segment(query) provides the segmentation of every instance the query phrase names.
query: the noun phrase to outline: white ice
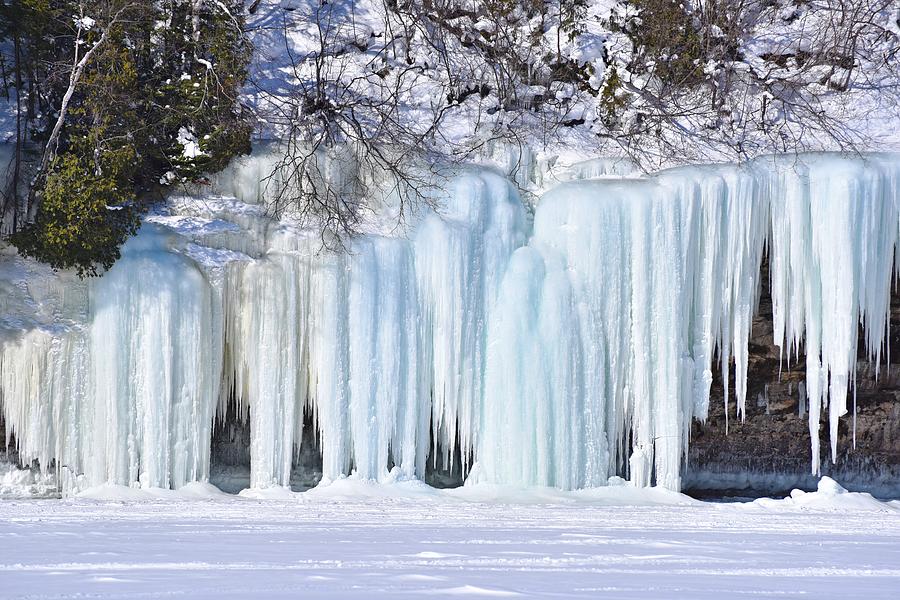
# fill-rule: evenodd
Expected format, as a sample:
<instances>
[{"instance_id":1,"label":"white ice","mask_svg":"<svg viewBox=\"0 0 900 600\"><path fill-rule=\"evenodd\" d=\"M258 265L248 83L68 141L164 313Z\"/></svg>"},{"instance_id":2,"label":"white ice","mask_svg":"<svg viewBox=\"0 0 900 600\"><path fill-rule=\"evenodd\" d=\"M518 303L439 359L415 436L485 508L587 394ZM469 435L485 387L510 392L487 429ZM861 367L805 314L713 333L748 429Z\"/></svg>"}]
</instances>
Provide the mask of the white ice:
<instances>
[{"instance_id":1,"label":"white ice","mask_svg":"<svg viewBox=\"0 0 900 600\"><path fill-rule=\"evenodd\" d=\"M805 353L813 474L819 470L819 426L824 409L834 456L838 422L847 412L860 342L873 362L881 363L900 220L900 157L887 155L848 157L825 154L670 170L648 178L629 176L626 166L591 163L542 197L531 220L514 187L499 174L474 168L446 181L435 210L418 210L401 229L374 218L369 233L351 241L346 253L328 252L316 233L267 218L257 203L269 191L260 183L272 160L264 154L238 163L215 180L220 196L177 197L153 215L107 276L85 283L4 253L0 268L0 404L23 461L57 473L65 493L104 483L171 488L208 479L211 423L232 403L251 426L251 487L288 486L306 414L311 414L323 455L323 476L330 481L351 473L373 480L388 479L393 465L406 477L424 477L428 452L438 450L445 465L460 460L472 469L471 481L574 489L604 485L611 475L626 475L638 488L654 484L678 490L691 420L706 418L714 359L726 376L735 368L734 416L744 417L749 334L761 287L760 264L768 248L777 346L787 368L801 347ZM856 340L858 322L864 324L865 340ZM395 214L387 197L384 214Z\"/></svg>"}]
</instances>

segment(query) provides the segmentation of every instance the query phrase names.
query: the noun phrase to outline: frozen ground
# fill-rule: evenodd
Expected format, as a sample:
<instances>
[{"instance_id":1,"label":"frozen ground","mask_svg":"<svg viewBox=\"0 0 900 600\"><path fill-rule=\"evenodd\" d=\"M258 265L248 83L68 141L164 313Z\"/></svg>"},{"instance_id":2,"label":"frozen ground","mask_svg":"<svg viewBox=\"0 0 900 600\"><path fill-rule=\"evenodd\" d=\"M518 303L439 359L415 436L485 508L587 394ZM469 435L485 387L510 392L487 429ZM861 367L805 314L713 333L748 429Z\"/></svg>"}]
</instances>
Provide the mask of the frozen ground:
<instances>
[{"instance_id":1,"label":"frozen ground","mask_svg":"<svg viewBox=\"0 0 900 600\"><path fill-rule=\"evenodd\" d=\"M765 596L823 598L896 598L900 585L900 503L880 503L864 495L836 493L827 483L820 492L787 500L737 504L700 503L675 493L622 487L582 493L532 492L525 494L484 486L452 492L438 492L412 482L380 486L347 481L303 494L271 493L264 498L223 496L196 483L180 493L146 493L106 487L74 500L7 500L0 503L0 598L401 598L405 597L722 598Z\"/></svg>"}]
</instances>

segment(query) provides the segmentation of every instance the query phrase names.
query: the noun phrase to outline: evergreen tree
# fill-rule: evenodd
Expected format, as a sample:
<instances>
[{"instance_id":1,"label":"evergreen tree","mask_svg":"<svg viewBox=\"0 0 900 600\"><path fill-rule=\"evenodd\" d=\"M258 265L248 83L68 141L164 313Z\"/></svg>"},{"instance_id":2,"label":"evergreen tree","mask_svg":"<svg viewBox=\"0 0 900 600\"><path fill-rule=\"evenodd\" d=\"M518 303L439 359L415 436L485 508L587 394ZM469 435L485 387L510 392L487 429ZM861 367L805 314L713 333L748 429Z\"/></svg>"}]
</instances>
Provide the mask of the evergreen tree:
<instances>
[{"instance_id":1,"label":"evergreen tree","mask_svg":"<svg viewBox=\"0 0 900 600\"><path fill-rule=\"evenodd\" d=\"M199 180L205 173L222 169L234 155L249 152L250 122L236 99L246 76L249 48L243 31L242 4L233 0L166 0L150 4L128 0L93 0L80 2L53 0L19 0L28 41L28 90L29 103L44 103L28 110L35 130L33 137L45 146L32 186L33 218L9 238L21 252L58 268L75 268L81 276L94 275L117 260L121 244L136 231L146 198L156 198L169 186Z\"/></svg>"}]
</instances>

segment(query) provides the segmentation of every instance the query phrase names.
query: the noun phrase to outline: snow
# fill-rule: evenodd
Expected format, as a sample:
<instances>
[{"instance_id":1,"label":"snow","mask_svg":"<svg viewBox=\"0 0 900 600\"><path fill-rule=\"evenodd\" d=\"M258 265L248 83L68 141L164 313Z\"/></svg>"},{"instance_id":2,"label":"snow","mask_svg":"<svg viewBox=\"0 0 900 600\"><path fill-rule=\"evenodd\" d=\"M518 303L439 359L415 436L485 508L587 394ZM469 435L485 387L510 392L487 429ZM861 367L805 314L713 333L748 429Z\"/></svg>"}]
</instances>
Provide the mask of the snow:
<instances>
[{"instance_id":1,"label":"snow","mask_svg":"<svg viewBox=\"0 0 900 600\"><path fill-rule=\"evenodd\" d=\"M0 499L33 498L57 497L57 489L55 478L47 474L41 474L38 470L26 469L20 469L3 459L0 453Z\"/></svg>"},{"instance_id":2,"label":"snow","mask_svg":"<svg viewBox=\"0 0 900 600\"><path fill-rule=\"evenodd\" d=\"M192 159L205 155L199 144L199 142L195 134L186 127L181 127L178 132L177 141L183 148L182 153L185 158ZM187 78L190 79L189 75Z\"/></svg>"},{"instance_id":3,"label":"snow","mask_svg":"<svg viewBox=\"0 0 900 600\"><path fill-rule=\"evenodd\" d=\"M72 18L76 27L85 31L89 30L96 24L96 20L88 16L76 16Z\"/></svg>"},{"instance_id":4,"label":"snow","mask_svg":"<svg viewBox=\"0 0 900 600\"><path fill-rule=\"evenodd\" d=\"M178 594L196 598L297 597L336 598L459 597L598 598L715 598L744 596L781 596L893 598L900 583L900 507L895 504L843 506L826 497L820 505L769 504L659 503L632 487L612 486L607 492L629 489L633 496L625 503L557 491L509 490L484 502L478 497L479 485L452 492L422 489L407 481L384 485L346 480L302 494L268 499L223 496L196 484L177 492L107 487L69 500L0 501L0 573L2 598L161 597Z\"/></svg>"},{"instance_id":5,"label":"snow","mask_svg":"<svg viewBox=\"0 0 900 600\"><path fill-rule=\"evenodd\" d=\"M627 163L592 161L542 197L531 220L513 185L490 169L468 169L448 179L434 209L424 209L390 233L374 218L371 232L351 240L345 252L328 252L317 233L267 217L258 202L266 192L257 175L271 159L266 154L240 162L215 182L213 195L176 197L150 217L108 275L84 283L10 256L0 274L7 295L0 348L0 392L8 436L15 439L22 462L37 461L47 474L58 464L59 485L65 495L106 483L171 488L209 480L211 425L232 407L250 426L250 482L253 489L289 487L303 436L316 436L325 482L353 474L368 480L425 479L429 453L442 468L467 473L471 482L577 489L605 486L613 476L625 476L637 487L656 485L678 491L691 420L706 418L714 359L726 376L734 357L736 417L744 415L750 323L757 307L763 251L769 246L775 337L787 366L801 348L806 352L808 415L813 441L811 473L818 474L819 426L825 409L833 452L839 420L846 417L859 343L878 366L885 340L894 252L900 233L900 157L885 154L855 158L826 154L761 159L747 165L685 167L642 178L633 176ZM866 338L856 340L860 321Z\"/></svg>"},{"instance_id":6,"label":"snow","mask_svg":"<svg viewBox=\"0 0 900 600\"><path fill-rule=\"evenodd\" d=\"M509 142L525 141L538 163L555 162L563 168L596 155L633 155L646 170L694 162L733 160L784 149L784 139L769 132L783 124L789 150L846 149L836 141L846 135L860 143L854 147L864 151L900 149L895 78L896 28L896 3L884 2L884 10L871 15L871 26L859 41L858 67L849 73L824 60L814 68L795 61L780 65L779 57L788 59L800 48L846 38L836 32L835 7L828 3L804 5L798 19L783 20L779 14L791 3L773 2L744 12L737 52L726 55L711 53L707 83L672 98L652 68L642 73L629 72L637 49L626 31L637 26L639 10L631 3L614 0L586 1L578 32L560 32L559 11L548 7L541 18L518 19L527 9L496 14L477 1L451 20L460 31L474 33L501 28L508 43L516 47L531 76L510 82L523 100L537 96L565 98L565 102L529 104L529 110L497 110L507 103L497 92L492 59L453 35L436 43L417 30L431 27L427 20L402 19L371 0L319 5L308 0L263 0L248 18L248 30L255 49L243 101L255 111L260 139L283 138L285 131L297 126L288 99L298 87L316 85L315 56L326 53L336 97L349 96L377 101L389 89L398 89L396 123L415 131L430 124L434 109L440 108L443 115L433 150L464 154L510 132ZM661 129L652 128L634 144L627 134L619 140L602 117L605 111L599 91L606 84L611 68L634 89L616 91L623 104L615 110L625 132L643 131L642 120L660 110L654 98L672 113L672 122L662 120ZM751 69L762 79L796 81L792 88L799 105L814 106L830 117L824 126L790 102L779 111L773 108L777 86L766 90L747 75ZM545 69L558 61L585 72L589 86L575 86L576 77L558 77ZM459 103L447 102L448 92L457 93L461 87L488 83L488 89ZM713 88L722 93L726 78L730 91L720 110L707 110ZM840 93L819 82L847 75L849 90ZM406 55L419 68L413 73L397 67L396 56ZM361 102L356 108L362 122L379 121ZM549 132L545 123L576 122ZM324 15L321 31L312 21L317 11ZM385 80L373 76L384 66ZM840 131L829 137L831 123ZM489 152L475 154L490 161Z\"/></svg>"},{"instance_id":7,"label":"snow","mask_svg":"<svg viewBox=\"0 0 900 600\"><path fill-rule=\"evenodd\" d=\"M797 489L793 490L788 498L780 499L763 498L759 499L753 503L768 508L777 508L786 507L804 510L825 510L834 511L857 510L869 510L890 512L900 506L899 502L884 503L874 498L869 493L849 492L843 487L830 477L821 477L815 492L807 492Z\"/></svg>"}]
</instances>

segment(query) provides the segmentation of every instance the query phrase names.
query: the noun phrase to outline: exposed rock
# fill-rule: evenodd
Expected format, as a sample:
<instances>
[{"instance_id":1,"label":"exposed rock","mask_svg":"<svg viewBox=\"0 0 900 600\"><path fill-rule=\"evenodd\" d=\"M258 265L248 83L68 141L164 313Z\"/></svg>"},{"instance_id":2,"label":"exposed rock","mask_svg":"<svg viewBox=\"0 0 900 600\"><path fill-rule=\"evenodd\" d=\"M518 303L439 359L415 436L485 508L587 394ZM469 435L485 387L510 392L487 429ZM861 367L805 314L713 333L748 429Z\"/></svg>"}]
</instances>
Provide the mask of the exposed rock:
<instances>
[{"instance_id":1,"label":"exposed rock","mask_svg":"<svg viewBox=\"0 0 900 600\"><path fill-rule=\"evenodd\" d=\"M714 378L709 418L706 423L694 422L684 481L686 489L699 495L716 490L731 490L754 495L785 492L794 487L814 489L818 478L811 475L811 451L806 401L801 396L801 385L805 380L804 349L800 348L800 357L782 357L772 342L772 305L768 289L763 289L758 316L754 319L748 370L748 392L745 421L737 417L734 397L729 400L727 426L722 382L719 372ZM840 419L837 461L832 465L826 411L820 424L822 474L832 476L851 490L864 490L883 496L900 497L900 364L882 365L878 372L867 360L863 348L864 333L860 330L860 351L857 373L856 411L854 416L852 391L848 401L849 413ZM900 358L900 294L895 292L892 300L889 357ZM767 269L764 265L763 281L768 282Z\"/></svg>"}]
</instances>

